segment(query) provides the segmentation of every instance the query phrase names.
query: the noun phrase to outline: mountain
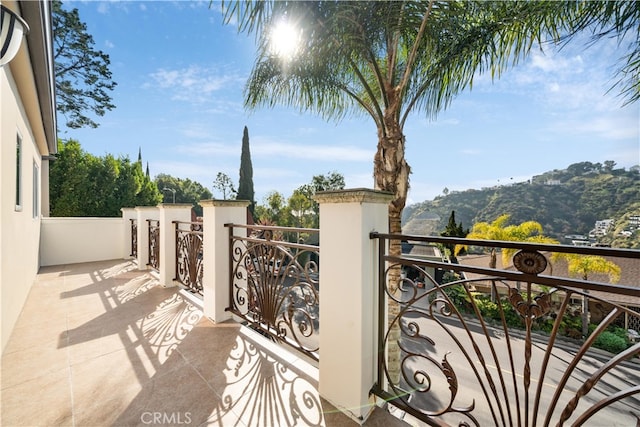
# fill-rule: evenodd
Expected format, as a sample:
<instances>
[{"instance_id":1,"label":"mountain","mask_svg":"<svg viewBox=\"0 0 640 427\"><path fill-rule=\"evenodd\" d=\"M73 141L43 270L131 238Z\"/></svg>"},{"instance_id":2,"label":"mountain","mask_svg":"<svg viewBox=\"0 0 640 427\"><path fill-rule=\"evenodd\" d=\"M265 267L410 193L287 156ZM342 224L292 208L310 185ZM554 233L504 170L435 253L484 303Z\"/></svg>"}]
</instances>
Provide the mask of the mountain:
<instances>
[{"instance_id":1,"label":"mountain","mask_svg":"<svg viewBox=\"0 0 640 427\"><path fill-rule=\"evenodd\" d=\"M451 211L455 211L456 221L461 222L464 228L471 228L476 222L489 222L506 213L511 215L511 223L516 224L531 220L541 223L545 235L555 238L562 243L571 244L572 236L594 234L596 221L614 219L613 223L606 234L591 239L592 243L605 244L622 248L640 248L640 167L614 169L615 162L607 160L604 164L587 162L573 164L563 170L555 170L541 174L526 182L481 189L447 193L432 200L407 206L403 213L403 234L439 235L446 227Z\"/></svg>"}]
</instances>

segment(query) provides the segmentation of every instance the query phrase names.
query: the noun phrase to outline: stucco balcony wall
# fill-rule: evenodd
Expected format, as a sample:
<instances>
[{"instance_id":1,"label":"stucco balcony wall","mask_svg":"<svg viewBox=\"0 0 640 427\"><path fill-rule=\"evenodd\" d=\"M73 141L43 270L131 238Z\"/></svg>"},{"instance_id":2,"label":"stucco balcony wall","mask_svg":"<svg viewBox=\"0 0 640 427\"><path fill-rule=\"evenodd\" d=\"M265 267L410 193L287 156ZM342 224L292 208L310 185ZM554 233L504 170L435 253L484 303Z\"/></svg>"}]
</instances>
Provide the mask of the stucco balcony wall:
<instances>
[{"instance_id":1,"label":"stucco balcony wall","mask_svg":"<svg viewBox=\"0 0 640 427\"><path fill-rule=\"evenodd\" d=\"M122 218L84 218L43 218L41 226L40 247L40 266L47 266L91 262L105 260L121 259L126 256L125 252L130 248L124 248L124 237L125 229Z\"/></svg>"}]
</instances>

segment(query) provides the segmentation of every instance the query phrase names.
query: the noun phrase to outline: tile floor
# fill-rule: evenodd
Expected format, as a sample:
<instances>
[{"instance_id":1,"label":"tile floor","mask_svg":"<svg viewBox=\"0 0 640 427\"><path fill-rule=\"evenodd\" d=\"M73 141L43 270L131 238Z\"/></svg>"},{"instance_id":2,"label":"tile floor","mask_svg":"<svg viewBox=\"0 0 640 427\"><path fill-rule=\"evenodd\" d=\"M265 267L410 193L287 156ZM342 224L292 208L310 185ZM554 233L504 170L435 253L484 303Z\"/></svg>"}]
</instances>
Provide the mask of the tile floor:
<instances>
[{"instance_id":1,"label":"tile floor","mask_svg":"<svg viewBox=\"0 0 640 427\"><path fill-rule=\"evenodd\" d=\"M283 352L260 336L234 322L215 324L203 316L199 307L191 302L185 292L175 288L162 288L150 272L139 272L133 262L119 260L42 268L31 291L2 357L1 384L1 426L202 426L358 426L318 396L317 388L317 369L290 353ZM398 426L407 425L377 407L365 426Z\"/></svg>"}]
</instances>

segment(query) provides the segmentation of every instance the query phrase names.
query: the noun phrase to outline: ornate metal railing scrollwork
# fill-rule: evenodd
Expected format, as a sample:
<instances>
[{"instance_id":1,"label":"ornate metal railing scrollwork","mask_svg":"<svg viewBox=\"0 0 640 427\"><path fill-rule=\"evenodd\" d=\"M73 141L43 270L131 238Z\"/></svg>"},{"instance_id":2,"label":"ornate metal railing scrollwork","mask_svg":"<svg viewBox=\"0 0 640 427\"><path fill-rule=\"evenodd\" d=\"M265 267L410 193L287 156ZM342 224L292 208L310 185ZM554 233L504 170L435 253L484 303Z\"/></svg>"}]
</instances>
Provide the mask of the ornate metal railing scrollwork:
<instances>
[{"instance_id":1,"label":"ornate metal railing scrollwork","mask_svg":"<svg viewBox=\"0 0 640 427\"><path fill-rule=\"evenodd\" d=\"M137 257L137 220L135 219L130 219L131 239L131 251L130 256L135 257L133 258Z\"/></svg>"},{"instance_id":2,"label":"ornate metal railing scrollwork","mask_svg":"<svg viewBox=\"0 0 640 427\"><path fill-rule=\"evenodd\" d=\"M201 222L182 222L174 221L175 226L176 264L176 275L175 280L184 285L189 291L203 296L203 284L202 280L203 276L203 230Z\"/></svg>"},{"instance_id":3,"label":"ornate metal railing scrollwork","mask_svg":"<svg viewBox=\"0 0 640 427\"><path fill-rule=\"evenodd\" d=\"M147 219L148 227L148 256L149 260L147 265L155 270L159 270L160 264L160 231L159 220L155 220Z\"/></svg>"},{"instance_id":4,"label":"ornate metal railing scrollwork","mask_svg":"<svg viewBox=\"0 0 640 427\"><path fill-rule=\"evenodd\" d=\"M372 238L379 239L380 282L379 317L379 340L377 380L372 392L409 414L431 425L456 425L463 426L610 425L615 418L617 425L635 425L640 422L640 341L633 332L612 326L623 318L626 326L637 324L640 314L634 306L640 306L640 282L628 282L615 285L569 277L557 254L573 254L601 256L637 270L640 263L640 251L599 248L590 248L419 236L385 235L373 233ZM416 241L422 244L494 248L500 248L510 254L513 266L488 268L489 255L481 265L479 255L459 258L459 263L451 264L445 260L407 255L392 256L386 252L389 240ZM592 312L590 335L579 337L582 299L588 299ZM624 339L619 350L602 351L603 342L621 332ZM399 292L390 282L400 276Z\"/></svg>"},{"instance_id":5,"label":"ornate metal railing scrollwork","mask_svg":"<svg viewBox=\"0 0 640 427\"><path fill-rule=\"evenodd\" d=\"M289 228L266 226L246 226L229 224L231 264L230 291L231 296L229 310L246 321L255 329L293 347L314 360L318 360L319 344L319 263L319 247L304 241L317 241L318 229ZM234 230L248 229L249 237L234 235ZM287 235L293 242L281 240L283 235Z\"/></svg>"}]
</instances>

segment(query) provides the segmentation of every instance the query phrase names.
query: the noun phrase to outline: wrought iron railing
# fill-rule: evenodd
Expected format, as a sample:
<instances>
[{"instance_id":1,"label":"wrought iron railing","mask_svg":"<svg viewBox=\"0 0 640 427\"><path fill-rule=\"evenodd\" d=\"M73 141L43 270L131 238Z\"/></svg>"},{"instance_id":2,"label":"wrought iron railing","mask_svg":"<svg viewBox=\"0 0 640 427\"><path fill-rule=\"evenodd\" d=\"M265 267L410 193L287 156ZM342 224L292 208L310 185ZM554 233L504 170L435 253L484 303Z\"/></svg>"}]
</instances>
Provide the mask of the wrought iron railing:
<instances>
[{"instance_id":1,"label":"wrought iron railing","mask_svg":"<svg viewBox=\"0 0 640 427\"><path fill-rule=\"evenodd\" d=\"M228 224L230 235L231 273L229 310L246 321L255 329L293 347L314 360L318 360L319 344L319 290L318 286L319 274L319 246L304 242L317 242L318 230L314 229L275 227L271 226L252 226ZM248 237L234 236L234 229L247 228Z\"/></svg>"},{"instance_id":2,"label":"wrought iron railing","mask_svg":"<svg viewBox=\"0 0 640 427\"><path fill-rule=\"evenodd\" d=\"M175 271L176 277L173 279L184 285L189 291L203 296L203 228L201 222L184 222L174 221L175 229L175 240L176 264Z\"/></svg>"},{"instance_id":3,"label":"wrought iron railing","mask_svg":"<svg viewBox=\"0 0 640 427\"><path fill-rule=\"evenodd\" d=\"M380 284L377 382L372 391L409 415L432 425L515 425L519 426L578 425L640 425L640 337L637 332L640 316L640 251L414 236L405 236L373 233L371 237L379 239ZM433 257L408 254L392 257L387 250L391 240L453 248L457 245L471 245L472 250L499 250L512 265L488 268L490 256L468 255L459 257L457 264ZM569 277L567 260L586 258L611 261L623 269L620 284L608 284L604 276L585 270L588 275L598 278L599 282ZM586 327L590 315L587 336L582 336L584 319Z\"/></svg>"},{"instance_id":4,"label":"wrought iron railing","mask_svg":"<svg viewBox=\"0 0 640 427\"><path fill-rule=\"evenodd\" d=\"M160 231L159 220L155 220L147 219L148 227L148 256L149 260L147 265L154 269L159 270L160 264Z\"/></svg>"},{"instance_id":5,"label":"wrought iron railing","mask_svg":"<svg viewBox=\"0 0 640 427\"><path fill-rule=\"evenodd\" d=\"M130 219L131 235L131 251L130 256L135 257L137 257L137 220L135 219Z\"/></svg>"}]
</instances>

